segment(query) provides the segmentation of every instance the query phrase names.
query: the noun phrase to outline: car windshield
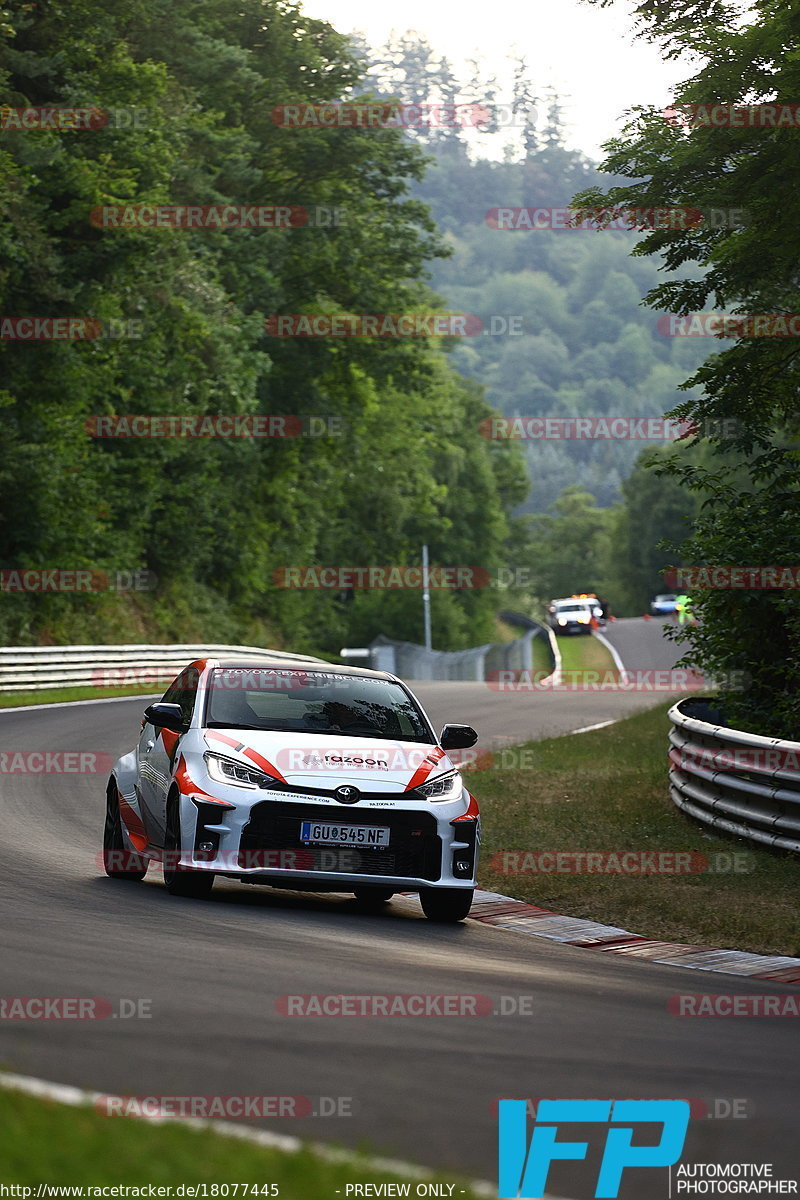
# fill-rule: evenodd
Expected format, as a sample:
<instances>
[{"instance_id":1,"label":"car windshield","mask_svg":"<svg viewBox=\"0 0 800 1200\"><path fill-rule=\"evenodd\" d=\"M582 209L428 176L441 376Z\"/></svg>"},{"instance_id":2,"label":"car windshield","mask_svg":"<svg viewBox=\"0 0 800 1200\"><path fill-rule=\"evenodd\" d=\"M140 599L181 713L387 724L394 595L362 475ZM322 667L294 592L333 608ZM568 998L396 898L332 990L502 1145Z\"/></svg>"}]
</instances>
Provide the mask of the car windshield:
<instances>
[{"instance_id":1,"label":"car windshield","mask_svg":"<svg viewBox=\"0 0 800 1200\"><path fill-rule=\"evenodd\" d=\"M557 606L557 613L586 612L589 607L587 603L571 603Z\"/></svg>"},{"instance_id":2,"label":"car windshield","mask_svg":"<svg viewBox=\"0 0 800 1200\"><path fill-rule=\"evenodd\" d=\"M313 670L235 667L214 669L211 676L205 714L205 727L298 732L313 734L342 734L355 737L379 738L435 744L436 738L416 704L400 685L391 681Z\"/></svg>"},{"instance_id":3,"label":"car windshield","mask_svg":"<svg viewBox=\"0 0 800 1200\"><path fill-rule=\"evenodd\" d=\"M674 602L677 597L673 594L663 594L656 596L656 602Z\"/></svg>"}]
</instances>

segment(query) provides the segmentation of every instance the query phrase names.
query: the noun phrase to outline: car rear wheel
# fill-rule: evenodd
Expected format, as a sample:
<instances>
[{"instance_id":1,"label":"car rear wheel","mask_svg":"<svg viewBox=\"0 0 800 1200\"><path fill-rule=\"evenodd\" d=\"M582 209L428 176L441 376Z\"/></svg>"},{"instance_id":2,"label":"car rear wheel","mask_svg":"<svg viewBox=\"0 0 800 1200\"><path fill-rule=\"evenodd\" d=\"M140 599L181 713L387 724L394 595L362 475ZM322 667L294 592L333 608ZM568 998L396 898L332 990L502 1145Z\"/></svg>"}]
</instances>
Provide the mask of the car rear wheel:
<instances>
[{"instance_id":1,"label":"car rear wheel","mask_svg":"<svg viewBox=\"0 0 800 1200\"><path fill-rule=\"evenodd\" d=\"M124 842L121 820L118 789L113 781L108 788L103 840L103 861L106 874L112 878L133 881L142 881L147 871L148 863L147 859L127 849Z\"/></svg>"},{"instance_id":2,"label":"car rear wheel","mask_svg":"<svg viewBox=\"0 0 800 1200\"><path fill-rule=\"evenodd\" d=\"M393 896L394 892L388 888L363 886L354 888L354 892L355 898L360 907L374 911L380 910Z\"/></svg>"},{"instance_id":3,"label":"car rear wheel","mask_svg":"<svg viewBox=\"0 0 800 1200\"><path fill-rule=\"evenodd\" d=\"M193 870L179 865L180 849L182 844L180 822L180 807L179 798L174 795L168 800L163 875L165 887L171 895L188 898L203 899L208 897L213 886L215 876L213 872Z\"/></svg>"},{"instance_id":4,"label":"car rear wheel","mask_svg":"<svg viewBox=\"0 0 800 1200\"><path fill-rule=\"evenodd\" d=\"M450 923L461 921L468 915L473 901L474 890L457 888L431 889L421 889L419 894L421 906L426 917L432 921Z\"/></svg>"}]
</instances>

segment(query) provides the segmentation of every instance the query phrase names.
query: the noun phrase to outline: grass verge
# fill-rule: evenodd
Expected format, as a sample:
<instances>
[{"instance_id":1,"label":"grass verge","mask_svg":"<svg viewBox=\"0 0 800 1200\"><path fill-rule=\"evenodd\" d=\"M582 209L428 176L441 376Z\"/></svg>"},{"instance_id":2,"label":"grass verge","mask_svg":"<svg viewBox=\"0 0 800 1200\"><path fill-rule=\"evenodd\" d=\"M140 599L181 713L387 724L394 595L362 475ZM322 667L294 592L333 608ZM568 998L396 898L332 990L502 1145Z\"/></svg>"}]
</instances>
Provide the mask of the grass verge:
<instances>
[{"instance_id":1,"label":"grass verge","mask_svg":"<svg viewBox=\"0 0 800 1200\"><path fill-rule=\"evenodd\" d=\"M162 693L166 685L149 693L144 684L137 684L125 687L108 687L80 686L39 690L27 692L0 693L0 709L10 707L91 699L106 699L118 696L154 695Z\"/></svg>"},{"instance_id":2,"label":"grass verge","mask_svg":"<svg viewBox=\"0 0 800 1200\"><path fill-rule=\"evenodd\" d=\"M603 644L593 636L569 635L557 638L562 660L562 669L565 674L571 672L595 671L608 672L607 679L616 679L618 675L612 656Z\"/></svg>"},{"instance_id":3,"label":"grass verge","mask_svg":"<svg viewBox=\"0 0 800 1200\"><path fill-rule=\"evenodd\" d=\"M0 1126L4 1130L0 1151L0 1176L4 1182L32 1186L43 1184L97 1186L121 1184L134 1187L240 1183L239 1198L245 1200L241 1185L259 1186L258 1196L279 1195L281 1200L337 1200L344 1196L346 1183L409 1183L409 1177L376 1168L369 1159L354 1153L341 1162L330 1161L309 1149L291 1152L260 1146L205 1129L131 1119L108 1119L89 1107L74 1108L0 1088ZM460 1181L452 1193L467 1200L477 1200L476 1193ZM442 1174L434 1177L441 1182L454 1177ZM429 1178L420 1168L419 1181ZM270 1194L268 1184L278 1185Z\"/></svg>"},{"instance_id":4,"label":"grass verge","mask_svg":"<svg viewBox=\"0 0 800 1200\"><path fill-rule=\"evenodd\" d=\"M667 788L668 702L602 730L529 743L518 759L527 769L486 769L470 773L469 784L481 803L484 835L479 885L555 911L598 921L656 938L771 954L800 955L800 910L797 903L800 863L791 855L780 855L739 840L719 837L683 815L672 803ZM536 859L506 860L504 871L500 851L539 852L558 851L617 852L631 851L697 852L708 857L710 869L690 874L559 873L536 870Z\"/></svg>"}]
</instances>

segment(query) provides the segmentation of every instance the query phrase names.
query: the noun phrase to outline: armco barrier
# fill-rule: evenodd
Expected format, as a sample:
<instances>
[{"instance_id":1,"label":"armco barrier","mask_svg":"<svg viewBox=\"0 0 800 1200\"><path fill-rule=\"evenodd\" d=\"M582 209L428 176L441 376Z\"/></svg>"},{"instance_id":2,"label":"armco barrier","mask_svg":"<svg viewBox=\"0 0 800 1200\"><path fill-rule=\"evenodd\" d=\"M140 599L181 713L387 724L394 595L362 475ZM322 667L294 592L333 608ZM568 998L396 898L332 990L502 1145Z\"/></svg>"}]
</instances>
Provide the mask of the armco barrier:
<instances>
[{"instance_id":1,"label":"armco barrier","mask_svg":"<svg viewBox=\"0 0 800 1200\"><path fill-rule=\"evenodd\" d=\"M673 801L682 811L716 829L784 850L800 852L800 743L751 734L703 720L683 710L700 707L697 697L677 702L668 712L672 725L669 735L670 793Z\"/></svg>"},{"instance_id":2,"label":"armco barrier","mask_svg":"<svg viewBox=\"0 0 800 1200\"><path fill-rule=\"evenodd\" d=\"M394 640L380 634L370 645L370 664L373 668L388 671L408 680L419 681L435 681L442 680L483 682L494 671L505 669L519 669L531 672L533 664L532 643L534 637L542 635L549 644L546 628L526 617L528 623L522 636L508 643L488 643L479 647L453 652L428 650L422 645Z\"/></svg>"},{"instance_id":3,"label":"armco barrier","mask_svg":"<svg viewBox=\"0 0 800 1200\"><path fill-rule=\"evenodd\" d=\"M133 683L147 671L161 677L170 672L176 674L193 659L210 656L249 659L270 659L277 663L293 659L314 664L325 660L266 648L212 644L180 644L176 645L89 645L26 647L0 647L0 692L37 690L61 687L92 685L102 672L108 685L113 672L120 671L124 682L125 673L131 673ZM152 691L163 691L167 684L159 682L153 686ZM145 678L142 690L148 691Z\"/></svg>"}]
</instances>

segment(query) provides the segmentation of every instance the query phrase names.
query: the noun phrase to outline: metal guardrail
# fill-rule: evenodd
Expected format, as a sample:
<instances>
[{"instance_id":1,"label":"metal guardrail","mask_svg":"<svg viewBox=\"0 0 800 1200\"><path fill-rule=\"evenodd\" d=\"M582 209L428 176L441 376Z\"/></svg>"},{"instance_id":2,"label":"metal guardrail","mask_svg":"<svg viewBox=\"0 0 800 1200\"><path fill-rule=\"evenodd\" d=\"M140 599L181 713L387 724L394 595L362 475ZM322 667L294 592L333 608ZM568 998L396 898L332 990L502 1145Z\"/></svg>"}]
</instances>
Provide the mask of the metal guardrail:
<instances>
[{"instance_id":1,"label":"metal guardrail","mask_svg":"<svg viewBox=\"0 0 800 1200\"><path fill-rule=\"evenodd\" d=\"M167 686L181 669L194 659L208 656L268 659L275 661L299 660L313 664L325 661L314 657L264 648L216 644L130 645L91 645L12 647L0 647L0 691L31 691L70 686L124 686L140 683L145 691Z\"/></svg>"},{"instance_id":2,"label":"metal guardrail","mask_svg":"<svg viewBox=\"0 0 800 1200\"><path fill-rule=\"evenodd\" d=\"M716 829L776 848L800 852L800 743L746 733L688 715L684 708L699 707L697 698L679 701L668 711L672 726L669 734L670 792L672 800L682 811Z\"/></svg>"},{"instance_id":3,"label":"metal guardrail","mask_svg":"<svg viewBox=\"0 0 800 1200\"><path fill-rule=\"evenodd\" d=\"M534 637L547 635L546 629L530 619L524 618L528 623L522 636L508 643L491 643L461 651L434 651L417 644L390 639L380 634L370 645L370 664L374 669L385 670L406 679L416 681L436 681L443 680L484 682L493 672L504 669L517 669L532 671L533 659L532 643Z\"/></svg>"}]
</instances>

